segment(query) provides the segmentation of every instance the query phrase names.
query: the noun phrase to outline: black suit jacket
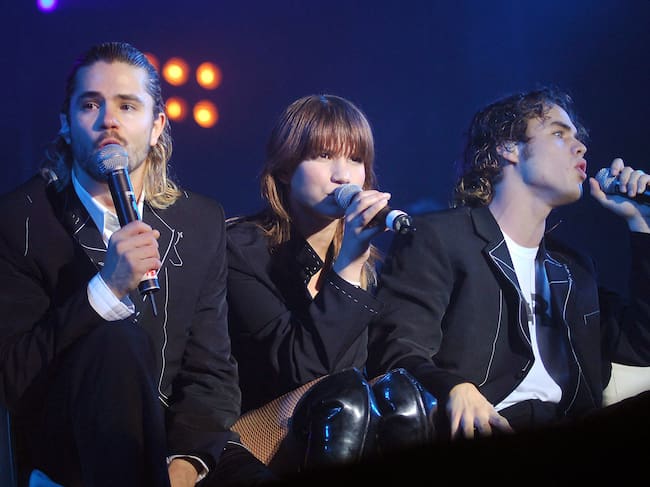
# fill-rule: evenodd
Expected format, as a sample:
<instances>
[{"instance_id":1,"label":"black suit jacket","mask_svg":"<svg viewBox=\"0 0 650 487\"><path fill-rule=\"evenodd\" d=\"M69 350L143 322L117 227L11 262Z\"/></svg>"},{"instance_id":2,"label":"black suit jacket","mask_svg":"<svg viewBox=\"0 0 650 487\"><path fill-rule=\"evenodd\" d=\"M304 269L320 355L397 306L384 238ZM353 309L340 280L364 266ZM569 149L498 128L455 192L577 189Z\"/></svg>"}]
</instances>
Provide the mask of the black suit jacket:
<instances>
[{"instance_id":1,"label":"black suit jacket","mask_svg":"<svg viewBox=\"0 0 650 487\"><path fill-rule=\"evenodd\" d=\"M445 398L452 387L462 382L472 382L494 404L499 403L519 384L532 365L533 359L525 307L509 253L499 226L486 206L478 209L460 208L415 217L416 233L395 237L380 278L378 299L384 302L384 312L370 329L369 369L375 374L394 367L406 367L439 398ZM604 387L608 381L611 361L648 366L650 360L650 236L634 232L631 236L633 271L631 277L629 301L598 287L591 260L546 236L537 257L542 259L550 282L552 315L569 353L570 372L560 403L562 412L569 416L600 406Z\"/></svg>"},{"instance_id":2,"label":"black suit jacket","mask_svg":"<svg viewBox=\"0 0 650 487\"><path fill-rule=\"evenodd\" d=\"M261 229L251 222L240 222L228 226L228 292L230 333L233 344L233 352L239 365L243 412L256 408L316 378L350 367L364 368L367 350L367 326L381 307L379 302L368 292L345 281L331 269L324 275L322 287L313 300L307 289L307 282L324 264L304 238L296 236L272 253Z\"/></svg>"},{"instance_id":3,"label":"black suit jacket","mask_svg":"<svg viewBox=\"0 0 650 487\"><path fill-rule=\"evenodd\" d=\"M211 199L186 192L174 205L162 211L144 204L143 220L160 231L159 247L162 263L158 276L160 289L155 295L159 316L154 316L149 303L135 292L130 295L137 309L130 319L149 332L158 359L159 398L166 411L167 432L169 455L194 454L206 459L208 466L215 463L231 434L228 429L238 417L240 404L236 365L231 355L227 329L225 232L222 206ZM26 414L41 404L40 399L50 369L71 344L104 321L88 303L87 283L102 265L105 249L101 236L71 185L58 194L39 177L34 177L13 192L3 196L0 202L0 398L14 414Z\"/></svg>"}]
</instances>

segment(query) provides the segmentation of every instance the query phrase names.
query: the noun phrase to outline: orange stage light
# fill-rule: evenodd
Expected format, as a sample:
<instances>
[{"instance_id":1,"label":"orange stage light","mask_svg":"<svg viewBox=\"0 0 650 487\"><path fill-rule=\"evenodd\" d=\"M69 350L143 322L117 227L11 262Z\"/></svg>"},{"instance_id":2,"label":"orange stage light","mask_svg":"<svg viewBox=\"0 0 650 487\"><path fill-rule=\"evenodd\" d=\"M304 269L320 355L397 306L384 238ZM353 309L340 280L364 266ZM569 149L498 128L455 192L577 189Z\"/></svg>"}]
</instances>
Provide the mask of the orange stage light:
<instances>
[{"instance_id":1,"label":"orange stage light","mask_svg":"<svg viewBox=\"0 0 650 487\"><path fill-rule=\"evenodd\" d=\"M219 67L213 63L209 62L205 62L200 64L196 71L196 78L199 85L206 89L215 89L220 85L222 78L222 73Z\"/></svg>"},{"instance_id":2,"label":"orange stage light","mask_svg":"<svg viewBox=\"0 0 650 487\"><path fill-rule=\"evenodd\" d=\"M160 64L158 58L153 54L148 52L143 54L145 55L145 56L148 60L154 67L156 71L160 72Z\"/></svg>"},{"instance_id":3,"label":"orange stage light","mask_svg":"<svg viewBox=\"0 0 650 487\"><path fill-rule=\"evenodd\" d=\"M170 120L175 121L181 121L185 119L187 115L188 109L187 103L183 98L177 97L169 97L166 102L166 113Z\"/></svg>"},{"instance_id":4,"label":"orange stage light","mask_svg":"<svg viewBox=\"0 0 650 487\"><path fill-rule=\"evenodd\" d=\"M209 128L213 126L218 122L219 116L217 108L213 103L207 100L201 100L195 104L193 111L194 119L198 125L204 128Z\"/></svg>"},{"instance_id":5,"label":"orange stage light","mask_svg":"<svg viewBox=\"0 0 650 487\"><path fill-rule=\"evenodd\" d=\"M187 63L181 58L177 57L172 57L164 65L162 71L163 78L170 84L174 86L180 86L187 82L189 74L189 68Z\"/></svg>"}]
</instances>

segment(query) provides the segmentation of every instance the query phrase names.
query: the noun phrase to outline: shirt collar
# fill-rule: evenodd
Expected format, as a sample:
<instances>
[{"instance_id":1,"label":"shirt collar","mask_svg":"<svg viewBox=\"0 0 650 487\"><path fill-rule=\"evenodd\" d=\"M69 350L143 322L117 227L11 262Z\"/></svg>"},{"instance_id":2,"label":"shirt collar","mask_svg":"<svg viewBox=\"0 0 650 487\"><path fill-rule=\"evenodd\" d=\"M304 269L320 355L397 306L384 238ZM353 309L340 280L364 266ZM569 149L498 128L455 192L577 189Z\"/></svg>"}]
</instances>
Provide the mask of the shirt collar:
<instances>
[{"instance_id":1,"label":"shirt collar","mask_svg":"<svg viewBox=\"0 0 650 487\"><path fill-rule=\"evenodd\" d=\"M105 244L107 245L112 233L120 228L119 220L114 212L112 212L89 194L79 181L76 175L74 167L72 173L72 183L77 195L89 214L98 229L101 233ZM139 215L143 215L144 199L142 194L138 201L138 209Z\"/></svg>"}]
</instances>

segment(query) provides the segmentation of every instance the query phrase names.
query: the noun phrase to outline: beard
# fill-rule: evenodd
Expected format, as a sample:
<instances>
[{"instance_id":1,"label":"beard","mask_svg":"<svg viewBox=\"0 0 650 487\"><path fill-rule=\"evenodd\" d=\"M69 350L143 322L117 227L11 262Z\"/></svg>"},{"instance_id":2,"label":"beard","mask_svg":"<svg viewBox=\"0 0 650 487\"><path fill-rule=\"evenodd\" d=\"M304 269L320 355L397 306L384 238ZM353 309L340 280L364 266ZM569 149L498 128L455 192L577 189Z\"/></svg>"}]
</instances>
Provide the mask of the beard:
<instances>
[{"instance_id":1,"label":"beard","mask_svg":"<svg viewBox=\"0 0 650 487\"><path fill-rule=\"evenodd\" d=\"M77 166L87 174L94 180L101 183L107 183L107 174L103 171L99 148L89 148L76 143L73 139L71 144L71 148L74 160ZM130 174L146 161L150 149L148 146L140 148L133 148L122 145L127 152L128 170Z\"/></svg>"}]
</instances>

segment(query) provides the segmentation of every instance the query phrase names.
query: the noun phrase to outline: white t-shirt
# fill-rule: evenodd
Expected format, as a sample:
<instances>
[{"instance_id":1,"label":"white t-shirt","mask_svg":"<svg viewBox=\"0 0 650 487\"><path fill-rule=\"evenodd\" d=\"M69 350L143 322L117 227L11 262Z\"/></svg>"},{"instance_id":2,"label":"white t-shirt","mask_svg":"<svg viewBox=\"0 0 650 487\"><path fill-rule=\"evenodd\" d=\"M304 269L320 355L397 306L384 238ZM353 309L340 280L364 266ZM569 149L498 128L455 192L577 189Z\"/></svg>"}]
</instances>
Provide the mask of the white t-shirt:
<instances>
[{"instance_id":1,"label":"white t-shirt","mask_svg":"<svg viewBox=\"0 0 650 487\"><path fill-rule=\"evenodd\" d=\"M530 248L521 246L504 234L505 240L512 259L522 295L528 305L528 326L534 358L534 363L524 379L506 398L495 406L496 410L500 410L526 400L537 399L544 401L559 403L562 393L561 389L550 375L545 367L541 358L537 340L536 325L539 319L539 312L550 312L550 306L541 308L535 305L535 293L542 294L536 298L541 298L548 303L550 299L550 290L544 267L536 262L538 247Z\"/></svg>"}]
</instances>

